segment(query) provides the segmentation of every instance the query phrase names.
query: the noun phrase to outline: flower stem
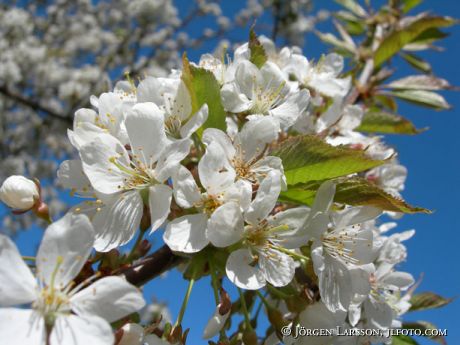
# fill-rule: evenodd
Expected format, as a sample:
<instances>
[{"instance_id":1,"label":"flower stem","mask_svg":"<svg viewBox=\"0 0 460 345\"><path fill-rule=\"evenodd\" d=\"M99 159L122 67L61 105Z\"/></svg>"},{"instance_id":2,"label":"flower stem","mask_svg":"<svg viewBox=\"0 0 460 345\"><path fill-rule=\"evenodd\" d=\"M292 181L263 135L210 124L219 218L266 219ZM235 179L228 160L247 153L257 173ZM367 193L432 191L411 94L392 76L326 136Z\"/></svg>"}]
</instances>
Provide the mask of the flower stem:
<instances>
[{"instance_id":1,"label":"flower stem","mask_svg":"<svg viewBox=\"0 0 460 345\"><path fill-rule=\"evenodd\" d=\"M130 262L133 257L138 246L141 242L145 233L145 231L140 230L137 238L126 260L128 262Z\"/></svg>"},{"instance_id":2,"label":"flower stem","mask_svg":"<svg viewBox=\"0 0 460 345\"><path fill-rule=\"evenodd\" d=\"M240 301L242 309L244 314L245 322L247 329L251 331L253 330L250 320L249 313L246 303L245 297L243 293L239 287L238 290L240 297Z\"/></svg>"},{"instance_id":3,"label":"flower stem","mask_svg":"<svg viewBox=\"0 0 460 345\"><path fill-rule=\"evenodd\" d=\"M191 279L190 279L188 287L185 295L184 298L179 314L175 324L174 327L181 325L187 306L191 293L195 281L196 269L194 266L193 270Z\"/></svg>"}]
</instances>

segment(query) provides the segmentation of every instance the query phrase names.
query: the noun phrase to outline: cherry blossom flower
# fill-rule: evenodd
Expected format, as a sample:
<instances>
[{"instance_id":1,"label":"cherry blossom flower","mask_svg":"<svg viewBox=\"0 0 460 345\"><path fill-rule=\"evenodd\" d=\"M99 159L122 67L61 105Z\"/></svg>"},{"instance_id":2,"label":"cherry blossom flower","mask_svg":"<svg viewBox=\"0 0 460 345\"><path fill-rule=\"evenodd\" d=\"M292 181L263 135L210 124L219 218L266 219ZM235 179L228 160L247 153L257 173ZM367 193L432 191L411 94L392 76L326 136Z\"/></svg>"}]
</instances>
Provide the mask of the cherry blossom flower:
<instances>
[{"instance_id":1,"label":"cherry blossom flower","mask_svg":"<svg viewBox=\"0 0 460 345\"><path fill-rule=\"evenodd\" d=\"M106 251L128 242L132 238L139 226L145 203L149 205L152 225L151 231L158 229L164 222L169 214L172 195L172 189L165 183L175 170L182 159L188 154L191 143L189 139L171 142L166 137L163 120L163 115L158 107L152 103L139 103L134 106L125 121L130 144L128 148L115 138L107 134L98 136L90 143L83 145L80 149L83 171L96 191L106 195L106 199L101 197L96 211L102 213L93 220L97 232L96 250Z\"/></svg>"},{"instance_id":2,"label":"cherry blossom flower","mask_svg":"<svg viewBox=\"0 0 460 345\"><path fill-rule=\"evenodd\" d=\"M0 259L2 263L0 270L0 305L5 308L0 308L0 336L3 341L20 345L46 344L48 335L50 345L65 344L84 345L89 343L113 345L114 338L110 323L138 310L145 304L140 291L120 277L114 276L104 277L92 283L89 279L77 285L73 282L85 263L91 252L95 236L92 225L84 215L67 214L65 217L49 226L38 251L36 262L37 268L35 277L22 259L13 242L3 235L0 236ZM12 308L13 305L31 304L31 309Z\"/></svg>"},{"instance_id":3,"label":"cherry blossom flower","mask_svg":"<svg viewBox=\"0 0 460 345\"><path fill-rule=\"evenodd\" d=\"M292 93L282 72L276 64L267 62L259 69L249 61L244 60L239 63L235 73L235 81L224 85L221 90L221 96L224 107L227 111L234 113L243 113L248 115L249 120L263 116L268 116L284 130L290 127L294 124L298 117L306 108L308 104L310 96L307 90L302 90Z\"/></svg>"}]
</instances>

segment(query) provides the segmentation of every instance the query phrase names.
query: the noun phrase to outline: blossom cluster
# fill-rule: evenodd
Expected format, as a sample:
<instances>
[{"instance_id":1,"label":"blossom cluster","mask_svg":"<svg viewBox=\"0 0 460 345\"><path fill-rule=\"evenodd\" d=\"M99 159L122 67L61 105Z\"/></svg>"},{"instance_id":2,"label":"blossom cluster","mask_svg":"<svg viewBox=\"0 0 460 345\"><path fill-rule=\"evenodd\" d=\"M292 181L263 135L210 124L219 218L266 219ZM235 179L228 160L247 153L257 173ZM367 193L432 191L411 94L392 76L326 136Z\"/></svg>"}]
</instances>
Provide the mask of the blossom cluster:
<instances>
[{"instance_id":1,"label":"blossom cluster","mask_svg":"<svg viewBox=\"0 0 460 345\"><path fill-rule=\"evenodd\" d=\"M45 338L52 344L112 344L114 338L110 323L142 308L144 303L139 291L119 276L91 277L79 282L78 275L93 249L100 253L107 253L131 242L136 235L161 231L166 245L177 255L192 259L210 248L225 255L224 275L239 289L254 290L289 287L295 290L302 286L301 276L307 274L314 293L300 310L289 307L285 300L279 304L286 321L298 320L307 328L355 327L386 330L401 326L401 316L410 308L408 288L415 282L411 274L397 271L397 265L406 259L406 249L402 242L410 238L414 231L386 234L396 223L377 223L382 213L397 219L401 214L375 205L352 205L334 199L340 181L329 177L320 181L313 203L301 205L283 199L290 189L292 176L285 173L286 162L278 150L292 138L308 136L322 139L327 147L359 152L363 160L384 162L345 176L360 178L384 190L389 198L399 200L406 176L406 169L398 163L394 150L385 145L379 136L367 136L356 130L363 120L363 105L350 103L351 77L343 77L344 60L333 52L314 63L306 58L298 48L277 49L271 40L263 36L237 48L231 58L204 54L196 64L184 59L184 67L163 77L146 77L137 84L131 80L119 82L112 91L91 97L91 108L77 109L68 139L78 154L78 159L64 161L57 172L59 183L84 201L71 209L65 217L51 225L46 232L36 260L35 279L8 238L0 237L0 304L7 307L31 302L32 309L0 309L0 339L13 339L16 344L44 344ZM0 189L1 200L18 211L35 210L40 198L38 187L31 181L12 176ZM156 334L145 334L138 324L124 325L120 344L159 344ZM204 338L212 338L224 328L230 312L221 301L204 332ZM199 102L194 70L212 81L204 92L218 91L218 99ZM379 343L389 339L327 338L308 339L308 344ZM274 331L266 343L300 344L307 339L281 339ZM216 126L217 104L224 109L224 124Z\"/></svg>"}]
</instances>

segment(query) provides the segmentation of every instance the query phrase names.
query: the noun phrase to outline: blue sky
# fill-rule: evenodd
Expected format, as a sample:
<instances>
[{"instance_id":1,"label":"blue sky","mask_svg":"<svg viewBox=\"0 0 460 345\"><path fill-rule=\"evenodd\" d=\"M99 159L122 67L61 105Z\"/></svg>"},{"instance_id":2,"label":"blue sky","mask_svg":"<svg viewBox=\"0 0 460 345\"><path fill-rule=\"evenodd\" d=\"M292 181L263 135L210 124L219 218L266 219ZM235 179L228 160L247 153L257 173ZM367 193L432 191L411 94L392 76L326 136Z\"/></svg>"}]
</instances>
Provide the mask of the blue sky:
<instances>
[{"instance_id":1,"label":"blue sky","mask_svg":"<svg viewBox=\"0 0 460 345\"><path fill-rule=\"evenodd\" d=\"M408 167L409 175L403 195L408 202L434 210L432 215L415 215L403 217L398 223L398 230L416 229L416 236L406 243L409 252L408 261L401 265L401 269L411 272L415 277L425 274L418 291L433 291L445 296L458 296L460 283L460 271L457 265L459 261L460 243L458 199L460 188L457 181L460 168L459 150L460 146L460 98L457 93L449 92L444 95L453 106L452 110L445 112L438 112L401 103L399 113L413 121L418 128L431 127L428 131L416 136L387 136L386 142L398 148L400 162ZM189 344L205 343L201 340L201 333L214 307L212 291L206 278L197 282L182 325L192 328L189 337ZM460 86L460 74L458 64L460 60L460 26L448 29L452 35L443 42L446 52L432 52L422 55L431 62L435 74L448 80L454 85ZM153 294L159 301L168 303L175 319L186 287L179 272L175 271L150 283L144 292L149 300ZM449 344L460 344L460 331L458 327L459 301L455 302L445 308L408 315L407 320L427 320L434 323L440 328L447 328L449 333L447 339ZM420 9L460 18L460 2L451 0L426 0ZM24 255L33 255L41 230L34 229L21 234L16 240ZM304 50L307 58L318 58L327 48L316 38L310 35ZM394 64L400 71L400 77L415 72L396 59ZM322 1L317 0L317 9L321 6L331 9L338 9L332 0ZM224 11L235 12L235 2L224 1ZM237 30L231 37L243 40L248 32L244 30ZM188 1L178 1L180 11L185 11L188 7ZM190 28L191 35L200 32L201 26L195 25ZM200 53L212 50L214 44L207 44ZM157 246L161 245L161 239L158 235L153 237ZM198 60L199 54L189 54L190 60ZM431 344L429 340L420 340L420 344ZM199 25L205 25L208 21L202 20ZM257 23L263 24L267 17Z\"/></svg>"}]
</instances>

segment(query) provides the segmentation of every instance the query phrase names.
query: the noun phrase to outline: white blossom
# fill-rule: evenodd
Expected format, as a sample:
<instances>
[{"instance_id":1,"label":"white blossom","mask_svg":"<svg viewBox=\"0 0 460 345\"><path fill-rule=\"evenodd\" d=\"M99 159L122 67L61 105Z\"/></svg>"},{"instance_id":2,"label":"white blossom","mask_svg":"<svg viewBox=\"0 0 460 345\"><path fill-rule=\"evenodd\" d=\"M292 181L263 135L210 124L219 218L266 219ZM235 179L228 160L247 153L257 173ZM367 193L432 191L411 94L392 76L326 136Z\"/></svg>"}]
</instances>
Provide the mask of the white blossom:
<instances>
[{"instance_id":1,"label":"white blossom","mask_svg":"<svg viewBox=\"0 0 460 345\"><path fill-rule=\"evenodd\" d=\"M119 319L143 307L144 301L140 292L121 277L113 276L102 278L92 283L89 279L77 285L72 283L90 255L94 240L94 231L86 216L68 214L63 218L49 226L38 251L36 277L32 273L22 259L15 245L4 235L0 235L0 258L2 262L0 270L0 305L5 308L0 308L0 336L3 341L20 345L46 344L47 330L51 330L49 340L50 345L65 344L83 345L87 343L112 345L114 340L110 323ZM31 303L31 309L18 309L11 306Z\"/></svg>"}]
</instances>

